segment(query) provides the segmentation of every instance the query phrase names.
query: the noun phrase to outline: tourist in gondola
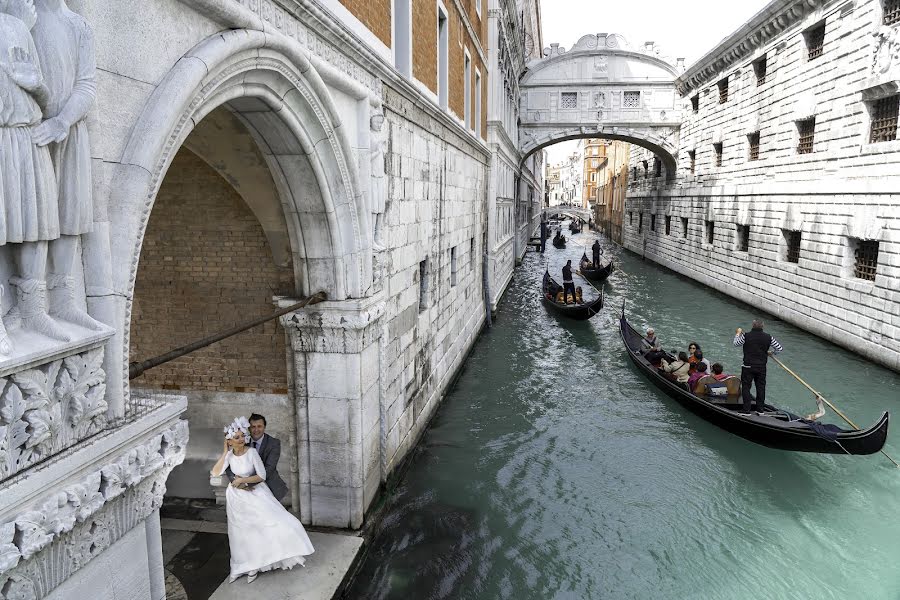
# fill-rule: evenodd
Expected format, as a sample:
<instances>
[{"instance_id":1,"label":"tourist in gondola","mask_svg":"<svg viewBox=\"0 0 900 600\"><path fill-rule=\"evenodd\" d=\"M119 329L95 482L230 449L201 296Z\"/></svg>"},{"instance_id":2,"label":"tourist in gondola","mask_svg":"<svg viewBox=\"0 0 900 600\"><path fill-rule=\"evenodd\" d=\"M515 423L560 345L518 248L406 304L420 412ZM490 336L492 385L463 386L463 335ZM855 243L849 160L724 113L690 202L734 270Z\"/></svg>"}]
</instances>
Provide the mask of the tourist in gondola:
<instances>
[{"instance_id":1,"label":"tourist in gondola","mask_svg":"<svg viewBox=\"0 0 900 600\"><path fill-rule=\"evenodd\" d=\"M724 369L723 365L719 363L712 364L712 375L716 380L721 381L731 376L732 375L724 373Z\"/></svg>"},{"instance_id":2,"label":"tourist in gondola","mask_svg":"<svg viewBox=\"0 0 900 600\"><path fill-rule=\"evenodd\" d=\"M688 360L691 365L691 373L695 372L697 363L704 362L706 365L708 371L711 365L708 360L704 358L701 348L696 342L690 342L688 348Z\"/></svg>"},{"instance_id":3,"label":"tourist in gondola","mask_svg":"<svg viewBox=\"0 0 900 600\"><path fill-rule=\"evenodd\" d=\"M689 388L693 391L698 381L702 379L708 375L707 370L707 366L704 362L700 362L695 365L695 370L689 377L688 382Z\"/></svg>"},{"instance_id":4,"label":"tourist in gondola","mask_svg":"<svg viewBox=\"0 0 900 600\"><path fill-rule=\"evenodd\" d=\"M576 302L576 292L573 279L572 272L571 260L568 260L566 264L562 269L564 299L564 303L568 305L568 294L571 289L572 299L573 297L573 303Z\"/></svg>"},{"instance_id":5,"label":"tourist in gondola","mask_svg":"<svg viewBox=\"0 0 900 600\"><path fill-rule=\"evenodd\" d=\"M647 329L646 335L641 341L641 345L645 358L652 364L656 364L665 356L665 352L661 350L661 346L653 328L651 327Z\"/></svg>"},{"instance_id":6,"label":"tourist in gondola","mask_svg":"<svg viewBox=\"0 0 900 600\"><path fill-rule=\"evenodd\" d=\"M743 358L741 374L743 409L744 413L749 413L751 409L752 398L750 390L752 384L756 385L756 404L758 412L763 412L765 405L765 393L767 360L769 354L777 354L783 351L783 346L771 335L763 331L764 324L761 319L754 319L751 331L745 334L741 328L737 328L733 343L735 347L743 347Z\"/></svg>"},{"instance_id":7,"label":"tourist in gondola","mask_svg":"<svg viewBox=\"0 0 900 600\"><path fill-rule=\"evenodd\" d=\"M662 360L660 365L662 370L673 375L679 383L687 383L690 376L689 374L690 366L687 353L681 351L678 356L678 360L669 363L664 359Z\"/></svg>"},{"instance_id":8,"label":"tourist in gondola","mask_svg":"<svg viewBox=\"0 0 900 600\"><path fill-rule=\"evenodd\" d=\"M595 240L594 244L592 245L593 265L594 268L599 268L600 264L600 257L602 250L598 240Z\"/></svg>"}]
</instances>

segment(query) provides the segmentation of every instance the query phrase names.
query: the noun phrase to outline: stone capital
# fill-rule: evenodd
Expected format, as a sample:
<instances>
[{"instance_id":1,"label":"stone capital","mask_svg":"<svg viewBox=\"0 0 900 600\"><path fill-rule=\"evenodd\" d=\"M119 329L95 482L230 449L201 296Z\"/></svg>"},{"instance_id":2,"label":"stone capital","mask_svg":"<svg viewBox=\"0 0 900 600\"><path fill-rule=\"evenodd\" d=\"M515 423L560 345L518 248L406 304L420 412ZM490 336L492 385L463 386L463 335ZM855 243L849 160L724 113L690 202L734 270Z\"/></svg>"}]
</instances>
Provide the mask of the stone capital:
<instances>
[{"instance_id":1,"label":"stone capital","mask_svg":"<svg viewBox=\"0 0 900 600\"><path fill-rule=\"evenodd\" d=\"M383 293L371 297L335 302L324 302L305 309L282 316L280 321L290 340L293 350L299 352L342 353L359 353L376 341L381 335L380 323L386 309ZM287 306L297 301L280 297L277 301L278 307Z\"/></svg>"}]
</instances>

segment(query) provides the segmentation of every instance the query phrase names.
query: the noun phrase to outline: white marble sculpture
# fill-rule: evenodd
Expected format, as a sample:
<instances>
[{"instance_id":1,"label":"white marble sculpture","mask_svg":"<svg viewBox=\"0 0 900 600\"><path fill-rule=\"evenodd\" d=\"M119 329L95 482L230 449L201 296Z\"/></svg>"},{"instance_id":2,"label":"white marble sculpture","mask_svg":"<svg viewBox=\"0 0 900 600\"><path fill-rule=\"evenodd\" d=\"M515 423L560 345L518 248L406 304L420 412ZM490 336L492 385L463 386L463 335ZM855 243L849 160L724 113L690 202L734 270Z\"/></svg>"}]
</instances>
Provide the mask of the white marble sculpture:
<instances>
[{"instance_id":1,"label":"white marble sculpture","mask_svg":"<svg viewBox=\"0 0 900 600\"><path fill-rule=\"evenodd\" d=\"M385 247L383 236L383 221L386 208L387 184L385 159L387 144L384 115L380 113L374 115L370 118L371 140L371 146L372 204L371 210L374 220L373 249L377 252L383 251Z\"/></svg>"},{"instance_id":2,"label":"white marble sculpture","mask_svg":"<svg viewBox=\"0 0 900 600\"><path fill-rule=\"evenodd\" d=\"M78 250L78 236L92 230L93 218L89 142L85 118L95 98L95 64L91 31L86 22L59 0L0 0L0 130L0 200L5 218L0 234L0 244L18 244L14 250L16 274L8 282L17 289L17 304L10 317L18 316L23 328L60 341L70 341L71 335L59 320L96 330L103 327L80 308L75 296L74 266ZM0 324L0 354L8 355L12 349L5 327Z\"/></svg>"}]
</instances>

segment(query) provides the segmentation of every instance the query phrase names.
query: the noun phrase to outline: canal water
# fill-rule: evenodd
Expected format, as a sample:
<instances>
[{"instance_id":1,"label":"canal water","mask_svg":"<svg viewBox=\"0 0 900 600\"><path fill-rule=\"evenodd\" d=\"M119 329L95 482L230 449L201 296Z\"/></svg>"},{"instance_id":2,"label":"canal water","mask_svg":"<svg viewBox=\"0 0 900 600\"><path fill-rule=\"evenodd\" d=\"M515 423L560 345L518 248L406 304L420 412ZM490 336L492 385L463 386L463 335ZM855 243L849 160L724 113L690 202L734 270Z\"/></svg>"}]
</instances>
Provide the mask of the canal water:
<instances>
[{"instance_id":1,"label":"canal water","mask_svg":"<svg viewBox=\"0 0 900 600\"><path fill-rule=\"evenodd\" d=\"M900 596L900 472L883 456L812 455L771 450L730 435L687 412L651 385L630 364L618 333L618 316L624 299L631 322L655 327L665 349L686 348L689 341L699 341L707 358L739 373L741 353L731 345L735 326L748 328L755 310L602 241L623 271L606 283L607 307L589 322L564 321L546 312L537 293L546 260L557 280L565 257L577 264L583 249L572 241L592 244L594 233L571 236L567 250L548 248L545 256L529 253L501 303L493 329L479 339L457 383L439 409L400 484L388 494L386 509L348 598L397 599L836 599L897 600ZM784 344L783 360L861 426L868 426L886 409L899 417L900 376L770 316L765 328ZM804 415L815 410L814 398L770 360L767 396L770 402ZM900 437L890 433L886 452L900 459ZM825 421L840 423L831 412Z\"/></svg>"}]
</instances>

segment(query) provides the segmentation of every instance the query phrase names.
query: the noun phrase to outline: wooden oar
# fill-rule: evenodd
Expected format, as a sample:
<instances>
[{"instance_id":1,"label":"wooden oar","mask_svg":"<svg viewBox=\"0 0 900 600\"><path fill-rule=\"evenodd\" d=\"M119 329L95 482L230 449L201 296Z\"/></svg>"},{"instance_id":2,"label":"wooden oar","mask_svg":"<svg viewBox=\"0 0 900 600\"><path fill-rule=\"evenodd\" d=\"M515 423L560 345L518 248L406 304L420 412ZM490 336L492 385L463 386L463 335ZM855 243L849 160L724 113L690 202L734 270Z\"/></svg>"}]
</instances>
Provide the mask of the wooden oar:
<instances>
[{"instance_id":1,"label":"wooden oar","mask_svg":"<svg viewBox=\"0 0 900 600\"><path fill-rule=\"evenodd\" d=\"M575 272L584 279L585 283L586 282L594 289L599 293L601 293L599 289L591 283L591 281L582 273L580 269Z\"/></svg>"},{"instance_id":2,"label":"wooden oar","mask_svg":"<svg viewBox=\"0 0 900 600\"><path fill-rule=\"evenodd\" d=\"M841 411L828 400L813 388L796 373L788 367L776 357L774 355L770 357L795 378L818 398L825 402L830 408L856 430L860 430L860 428ZM883 450L880 452L891 461L896 467L900 468L900 464Z\"/></svg>"}]
</instances>

